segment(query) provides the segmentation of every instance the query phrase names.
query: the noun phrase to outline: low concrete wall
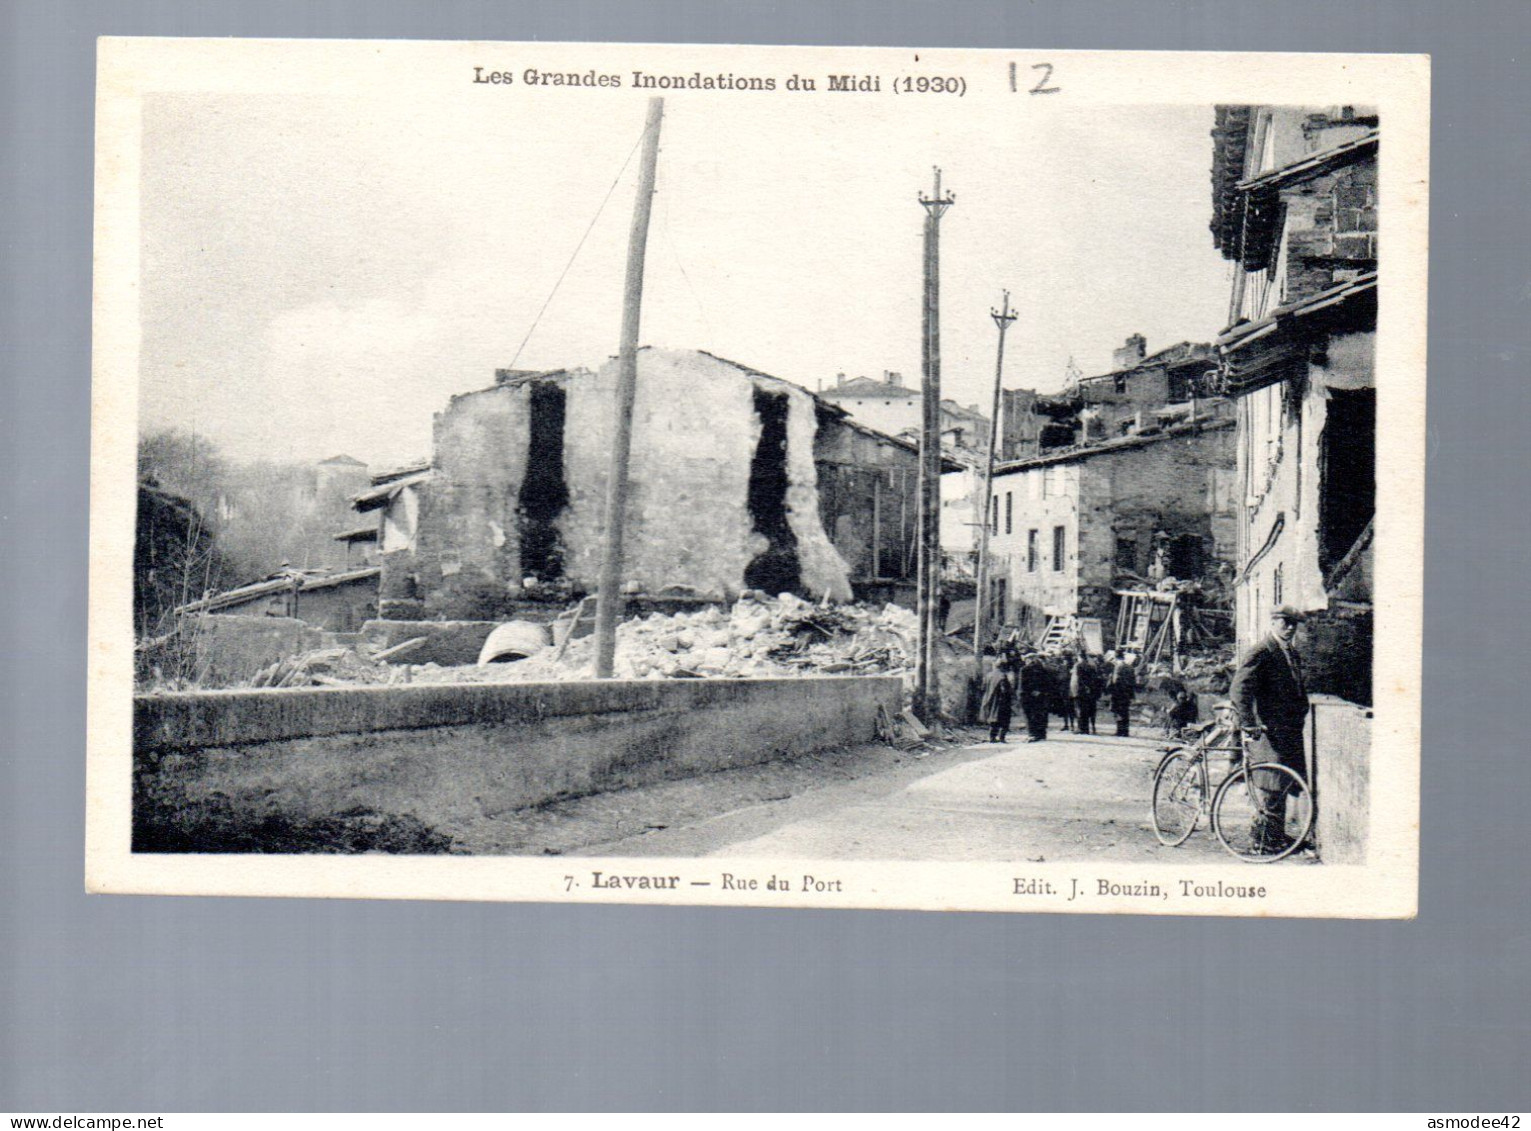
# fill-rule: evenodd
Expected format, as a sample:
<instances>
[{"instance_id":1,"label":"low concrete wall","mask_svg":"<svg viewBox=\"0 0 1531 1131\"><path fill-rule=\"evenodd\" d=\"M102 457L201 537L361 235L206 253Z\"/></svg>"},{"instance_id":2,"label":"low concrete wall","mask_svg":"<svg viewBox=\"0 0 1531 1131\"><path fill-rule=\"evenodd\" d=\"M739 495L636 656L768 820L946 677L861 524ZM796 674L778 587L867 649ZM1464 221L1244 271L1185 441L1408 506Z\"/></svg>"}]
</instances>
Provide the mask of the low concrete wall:
<instances>
[{"instance_id":1,"label":"low concrete wall","mask_svg":"<svg viewBox=\"0 0 1531 1131\"><path fill-rule=\"evenodd\" d=\"M191 677L201 684L225 687L245 683L263 669L280 660L323 646L326 637L322 630L301 620L284 617L250 616L231 614L213 614L187 619L185 629L193 641Z\"/></svg>"},{"instance_id":2,"label":"low concrete wall","mask_svg":"<svg viewBox=\"0 0 1531 1131\"><path fill-rule=\"evenodd\" d=\"M1328 695L1313 695L1309 737L1310 764L1314 767L1317 810L1316 836L1321 856L1326 863L1363 864L1366 858L1369 817L1369 772L1371 756L1371 709Z\"/></svg>"},{"instance_id":3,"label":"low concrete wall","mask_svg":"<svg viewBox=\"0 0 1531 1131\"><path fill-rule=\"evenodd\" d=\"M180 693L135 697L135 797L182 798L189 804L225 799L238 812L302 822L360 810L415 819L447 834L473 820L564 798L752 764L873 740L876 705L898 709L902 682L887 676L757 680L591 681L539 684L476 684Z\"/></svg>"}]
</instances>

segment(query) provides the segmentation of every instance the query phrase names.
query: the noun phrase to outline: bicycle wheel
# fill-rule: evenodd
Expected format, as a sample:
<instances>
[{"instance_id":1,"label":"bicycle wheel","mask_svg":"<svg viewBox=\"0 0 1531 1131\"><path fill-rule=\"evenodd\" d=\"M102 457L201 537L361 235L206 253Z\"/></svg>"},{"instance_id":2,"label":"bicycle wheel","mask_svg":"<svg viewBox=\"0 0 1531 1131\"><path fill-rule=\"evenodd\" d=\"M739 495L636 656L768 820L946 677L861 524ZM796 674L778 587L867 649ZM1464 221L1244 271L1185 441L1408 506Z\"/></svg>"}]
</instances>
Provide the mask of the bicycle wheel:
<instances>
[{"instance_id":1,"label":"bicycle wheel","mask_svg":"<svg viewBox=\"0 0 1531 1131\"><path fill-rule=\"evenodd\" d=\"M1195 830L1206 801L1204 764L1183 750L1167 753L1156 771L1152 799L1152 814L1156 836L1162 845L1173 847L1183 844Z\"/></svg>"},{"instance_id":2,"label":"bicycle wheel","mask_svg":"<svg viewBox=\"0 0 1531 1131\"><path fill-rule=\"evenodd\" d=\"M1212 802L1211 821L1215 835L1227 850L1238 858L1251 862L1270 863L1287 857L1304 845L1311 830L1315 816L1312 794L1300 775L1281 765L1267 764L1252 768L1273 773L1281 779L1287 790L1284 828L1277 834L1260 828L1256 820L1260 811L1257 792L1248 779L1251 767L1239 767L1218 788Z\"/></svg>"}]
</instances>

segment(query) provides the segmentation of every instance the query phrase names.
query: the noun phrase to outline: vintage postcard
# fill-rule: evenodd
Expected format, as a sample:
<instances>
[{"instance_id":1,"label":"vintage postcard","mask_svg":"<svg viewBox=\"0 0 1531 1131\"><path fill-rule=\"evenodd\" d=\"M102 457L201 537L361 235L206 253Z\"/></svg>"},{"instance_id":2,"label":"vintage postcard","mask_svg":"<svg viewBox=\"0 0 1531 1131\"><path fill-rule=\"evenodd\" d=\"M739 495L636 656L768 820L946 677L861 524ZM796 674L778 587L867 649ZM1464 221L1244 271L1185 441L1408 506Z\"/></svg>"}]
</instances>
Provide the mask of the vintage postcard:
<instances>
[{"instance_id":1,"label":"vintage postcard","mask_svg":"<svg viewBox=\"0 0 1531 1131\"><path fill-rule=\"evenodd\" d=\"M87 887L102 892L1265 916L1408 917L1417 906L1429 101L1426 57L490 43L121 39L100 41L97 117Z\"/></svg>"}]
</instances>

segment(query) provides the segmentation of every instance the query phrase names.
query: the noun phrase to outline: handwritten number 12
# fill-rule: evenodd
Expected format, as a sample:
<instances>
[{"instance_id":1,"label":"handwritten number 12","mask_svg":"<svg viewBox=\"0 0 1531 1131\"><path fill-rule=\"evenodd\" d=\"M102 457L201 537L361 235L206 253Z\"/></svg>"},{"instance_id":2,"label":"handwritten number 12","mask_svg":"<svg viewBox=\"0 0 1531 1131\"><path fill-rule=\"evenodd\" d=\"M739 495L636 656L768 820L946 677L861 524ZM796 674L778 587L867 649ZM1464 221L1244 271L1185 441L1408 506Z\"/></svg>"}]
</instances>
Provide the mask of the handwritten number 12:
<instances>
[{"instance_id":1,"label":"handwritten number 12","mask_svg":"<svg viewBox=\"0 0 1531 1131\"><path fill-rule=\"evenodd\" d=\"M1029 89L1028 94L1048 94L1060 92L1060 87L1047 85L1051 79L1054 69L1052 64L1044 62L1032 65L1031 70L1042 72L1037 81L1035 86ZM1011 88L1013 92L1018 90L1017 65L1012 62L1009 67Z\"/></svg>"}]
</instances>

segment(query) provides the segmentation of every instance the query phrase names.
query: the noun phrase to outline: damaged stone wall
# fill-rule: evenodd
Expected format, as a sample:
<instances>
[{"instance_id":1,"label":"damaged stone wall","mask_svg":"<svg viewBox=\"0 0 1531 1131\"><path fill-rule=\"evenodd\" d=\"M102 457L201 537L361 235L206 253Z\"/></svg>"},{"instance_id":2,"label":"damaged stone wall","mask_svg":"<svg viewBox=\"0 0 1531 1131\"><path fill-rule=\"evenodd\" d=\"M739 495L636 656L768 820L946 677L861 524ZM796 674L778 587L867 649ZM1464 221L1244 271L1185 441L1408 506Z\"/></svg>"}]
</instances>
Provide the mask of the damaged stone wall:
<instances>
[{"instance_id":1,"label":"damaged stone wall","mask_svg":"<svg viewBox=\"0 0 1531 1131\"><path fill-rule=\"evenodd\" d=\"M1111 497L1115 521L1148 529L1148 537L1159 531L1174 537L1187 535L1202 538L1207 561L1216 558L1218 543L1213 526L1231 519L1228 477L1236 462L1236 434L1233 428L1223 427L1173 437L1149 446L1104 457L1111 471ZM1152 547L1145 538L1140 548L1134 572L1146 572Z\"/></svg>"},{"instance_id":2,"label":"damaged stone wall","mask_svg":"<svg viewBox=\"0 0 1531 1131\"><path fill-rule=\"evenodd\" d=\"M516 510L527 459L529 388L501 385L454 397L434 421L435 474L428 488L421 492L414 550L405 552L417 596L423 603L426 615L434 619L476 619L495 616L508 609L512 594L506 583L519 583L521 574Z\"/></svg>"},{"instance_id":3,"label":"damaged stone wall","mask_svg":"<svg viewBox=\"0 0 1531 1131\"><path fill-rule=\"evenodd\" d=\"M1282 191L1280 195L1286 218L1279 263L1284 269L1282 302L1288 304L1313 296L1362 271L1375 270L1378 253L1377 167L1374 158L1312 179Z\"/></svg>"},{"instance_id":4,"label":"damaged stone wall","mask_svg":"<svg viewBox=\"0 0 1531 1131\"><path fill-rule=\"evenodd\" d=\"M916 451L857 428L826 411L820 415L813 449L818 481L819 511L823 526L848 569L851 586L872 586L873 582L912 583L915 577L914 560L915 523L918 510L918 459Z\"/></svg>"},{"instance_id":5,"label":"damaged stone wall","mask_svg":"<svg viewBox=\"0 0 1531 1131\"><path fill-rule=\"evenodd\" d=\"M878 577L872 512L854 518L838 511L837 491L860 475L864 487L886 474L885 564L900 565L913 522L909 499L916 456L911 450L852 428L798 387L696 350L640 350L624 550L626 584L653 595L675 585L722 598L746 588L751 570L805 596L852 600L852 579ZM614 357L598 369L515 375L492 388L455 397L436 420L433 480L421 488L415 538L410 549L384 555L384 599L389 615L461 619L491 619L512 608L525 572L565 582L574 593L594 591L601 563L618 363ZM758 568L768 551L782 559L780 572Z\"/></svg>"},{"instance_id":6,"label":"damaged stone wall","mask_svg":"<svg viewBox=\"0 0 1531 1131\"><path fill-rule=\"evenodd\" d=\"M813 597L828 596L835 601L849 601L852 597L849 566L826 534L819 507L818 479L814 443L818 428L817 407L812 397L804 390L788 388L787 449L788 473L787 510L788 523L796 537L802 586Z\"/></svg>"},{"instance_id":7,"label":"damaged stone wall","mask_svg":"<svg viewBox=\"0 0 1531 1131\"><path fill-rule=\"evenodd\" d=\"M624 551L626 579L655 594L668 585L684 585L719 595L739 590L753 548L747 502L750 468L761 427L753 405L753 386L741 370L692 351L645 349L639 353ZM613 358L592 375L582 372L567 384L565 451L569 505L560 523L567 575L593 591L600 569L618 364Z\"/></svg>"}]
</instances>

